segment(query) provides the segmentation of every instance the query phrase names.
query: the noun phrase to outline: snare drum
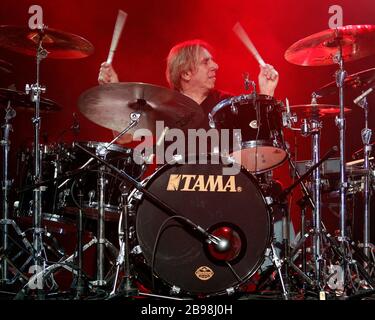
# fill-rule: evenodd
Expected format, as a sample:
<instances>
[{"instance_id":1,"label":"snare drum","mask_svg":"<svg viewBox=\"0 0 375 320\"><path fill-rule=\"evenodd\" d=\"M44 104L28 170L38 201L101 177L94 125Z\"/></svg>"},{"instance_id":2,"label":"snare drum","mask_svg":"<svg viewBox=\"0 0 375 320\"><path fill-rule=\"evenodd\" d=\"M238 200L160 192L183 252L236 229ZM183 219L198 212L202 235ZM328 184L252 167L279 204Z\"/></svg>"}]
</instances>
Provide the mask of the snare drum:
<instances>
[{"instance_id":1,"label":"snare drum","mask_svg":"<svg viewBox=\"0 0 375 320\"><path fill-rule=\"evenodd\" d=\"M281 165L287 158L282 132L282 120L281 113L278 102L272 96L251 94L233 97L223 100L212 109L209 115L209 124L211 128L222 129L241 129L241 136L236 136L229 152L234 159L249 171L253 173L262 173Z\"/></svg>"}]
</instances>

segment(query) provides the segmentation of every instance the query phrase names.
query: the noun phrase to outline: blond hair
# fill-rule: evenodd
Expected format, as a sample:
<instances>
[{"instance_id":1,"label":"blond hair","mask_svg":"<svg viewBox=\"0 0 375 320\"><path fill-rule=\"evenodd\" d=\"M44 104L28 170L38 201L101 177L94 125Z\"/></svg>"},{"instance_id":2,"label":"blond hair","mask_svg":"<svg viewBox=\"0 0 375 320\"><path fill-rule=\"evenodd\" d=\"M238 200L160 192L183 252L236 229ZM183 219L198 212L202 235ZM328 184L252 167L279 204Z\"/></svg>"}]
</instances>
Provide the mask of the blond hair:
<instances>
[{"instance_id":1,"label":"blond hair","mask_svg":"<svg viewBox=\"0 0 375 320\"><path fill-rule=\"evenodd\" d=\"M201 48L209 50L207 51L212 51L211 46L206 42L199 39L195 39L179 43L174 46L170 51L167 57L166 77L169 85L172 89L179 90L181 89L181 76L183 72L194 71L197 66L200 52Z\"/></svg>"}]
</instances>

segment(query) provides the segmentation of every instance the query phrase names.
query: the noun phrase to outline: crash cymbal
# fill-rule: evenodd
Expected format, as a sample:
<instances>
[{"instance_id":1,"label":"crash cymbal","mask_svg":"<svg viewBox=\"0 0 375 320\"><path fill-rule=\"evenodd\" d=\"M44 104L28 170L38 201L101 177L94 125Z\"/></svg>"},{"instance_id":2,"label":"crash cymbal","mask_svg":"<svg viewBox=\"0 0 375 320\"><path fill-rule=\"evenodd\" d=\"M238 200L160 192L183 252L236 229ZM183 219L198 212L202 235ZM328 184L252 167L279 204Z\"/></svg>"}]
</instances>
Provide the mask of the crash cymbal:
<instances>
[{"instance_id":1,"label":"crash cymbal","mask_svg":"<svg viewBox=\"0 0 375 320\"><path fill-rule=\"evenodd\" d=\"M25 93L18 91L4 88L0 88L0 107L7 107L9 100L12 107L18 110L24 110L33 111L35 108L35 104L30 100L30 96ZM45 113L53 112L61 110L61 107L55 102L49 99L42 98L40 104L40 112Z\"/></svg>"},{"instance_id":2,"label":"crash cymbal","mask_svg":"<svg viewBox=\"0 0 375 320\"><path fill-rule=\"evenodd\" d=\"M290 110L303 118L320 117L335 116L339 114L340 112L340 107L336 105L324 104L304 104L302 105L298 105L290 106ZM345 107L344 110L345 113L351 112L351 109Z\"/></svg>"},{"instance_id":3,"label":"crash cymbal","mask_svg":"<svg viewBox=\"0 0 375 320\"><path fill-rule=\"evenodd\" d=\"M366 70L350 75L345 79L344 83L344 87L350 89L358 90L359 91L363 91L372 86L375 86L375 67L370 69ZM317 90L316 92L318 95L323 97L328 95L337 94L338 90L337 84L335 80Z\"/></svg>"},{"instance_id":4,"label":"crash cymbal","mask_svg":"<svg viewBox=\"0 0 375 320\"><path fill-rule=\"evenodd\" d=\"M141 111L141 117L140 122L137 127L133 128L129 133L141 128L155 132L155 121L164 119L166 127L184 129L194 128L203 121L204 116L203 111L197 103L188 97L176 91L155 85L137 82L129 83L118 83L106 84L94 87L88 90L81 95L78 102L79 109L88 119L99 125L112 130L121 131L130 123L130 113L137 111Z\"/></svg>"},{"instance_id":5,"label":"crash cymbal","mask_svg":"<svg viewBox=\"0 0 375 320\"><path fill-rule=\"evenodd\" d=\"M342 55L345 62L352 61L369 56L375 53L375 25L347 25L349 26L340 27L336 29L329 29L312 35L298 41L286 50L284 57L288 61L294 64L305 66L316 66L331 65L335 64L333 57L339 52L340 44L342 47Z\"/></svg>"},{"instance_id":6,"label":"crash cymbal","mask_svg":"<svg viewBox=\"0 0 375 320\"><path fill-rule=\"evenodd\" d=\"M94 49L91 43L85 39L77 35L53 29L47 28L43 29L43 33L39 30L32 30L26 27L20 26L14 26L4 25L0 27L0 47L29 56L36 56L38 44L40 37L43 37L42 42L42 47L48 51L47 58L58 59L74 59L87 57L93 53Z\"/></svg>"}]
</instances>

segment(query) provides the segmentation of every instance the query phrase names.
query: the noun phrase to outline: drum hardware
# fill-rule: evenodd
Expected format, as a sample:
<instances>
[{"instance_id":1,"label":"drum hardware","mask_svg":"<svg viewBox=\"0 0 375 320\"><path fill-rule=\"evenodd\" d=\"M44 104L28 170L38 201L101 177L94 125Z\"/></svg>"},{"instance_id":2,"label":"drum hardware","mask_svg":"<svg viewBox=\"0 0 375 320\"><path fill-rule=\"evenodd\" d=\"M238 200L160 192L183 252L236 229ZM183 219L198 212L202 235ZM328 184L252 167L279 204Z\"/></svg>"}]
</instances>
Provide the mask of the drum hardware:
<instances>
[{"instance_id":1,"label":"drum hardware","mask_svg":"<svg viewBox=\"0 0 375 320\"><path fill-rule=\"evenodd\" d=\"M278 202L282 203L293 189L300 184L305 195L300 201L299 203L303 208L301 218L302 225L301 226L301 238L289 255L286 255L284 263L295 271L310 285L314 287L316 286L320 287L321 278L317 279L317 273L320 277L320 271L316 272L314 280L307 276L306 270L301 271L294 263L294 258L301 246L303 246L302 257L303 258L302 265L304 270L306 267L306 260L304 260L306 256L305 243L309 236L313 236L313 240L314 246L320 245L320 240L317 240L318 236L321 238L325 233L324 226L322 230L322 222L320 221L320 225L317 229L314 223L314 229L305 234L305 207L309 201L311 207L316 211L316 204L315 195L311 196L303 182L307 178L314 172L331 156L339 150L335 145L321 158L314 163L304 174L300 176L294 163L289 159L298 177L294 183L285 189L283 191L279 196ZM315 268L320 268L320 257L315 256L321 251L314 248L315 261Z\"/></svg>"},{"instance_id":2,"label":"drum hardware","mask_svg":"<svg viewBox=\"0 0 375 320\"><path fill-rule=\"evenodd\" d=\"M335 75L339 98L339 114L336 118L336 124L339 130L340 168L340 235L338 239L341 245L342 260L344 273L344 278L349 281L344 283L348 285L351 278L349 274L352 259L349 247L350 246L346 228L346 216L347 212L346 207L347 183L345 165L345 126L344 87L347 74L344 68L344 62L354 61L374 54L373 44L375 32L375 26L367 25L351 25L327 30L326 30L303 39L293 44L285 53L286 60L297 65L317 66L328 65L339 65Z\"/></svg>"},{"instance_id":3,"label":"drum hardware","mask_svg":"<svg viewBox=\"0 0 375 320\"><path fill-rule=\"evenodd\" d=\"M130 265L130 250L129 241L130 237L129 232L129 219L128 221L130 206L128 202L128 198L129 194L127 190L122 190L121 197L121 213L120 222L119 239L120 247L119 254L116 261L116 272L113 287L108 299L112 299L115 295L120 296L128 297L135 296L139 294L137 287L133 284L133 278L132 269ZM117 284L119 276L120 268L123 264L123 269L124 275L118 288L117 289ZM117 295L116 291L118 291Z\"/></svg>"},{"instance_id":4,"label":"drum hardware","mask_svg":"<svg viewBox=\"0 0 375 320\"><path fill-rule=\"evenodd\" d=\"M19 271L16 271L16 274L13 279L10 279L10 266L14 271L19 269L14 264L12 260L8 255L9 239L9 226L13 228L17 235L21 240L26 250L31 254L33 250L32 246L19 227L14 220L10 219L9 192L12 185L12 181L9 176L9 166L10 137L9 139L10 133L13 129L10 121L16 116L16 111L11 106L11 101L8 101L7 107L5 108L4 125L2 125L3 132L0 144L3 150L2 175L2 179L1 184L2 188L2 217L0 221L1 229L1 246L2 252L0 260L1 260L1 272L0 285L6 285L14 283L23 273Z\"/></svg>"},{"instance_id":5,"label":"drum hardware","mask_svg":"<svg viewBox=\"0 0 375 320\"><path fill-rule=\"evenodd\" d=\"M372 92L373 88L370 88L354 100L354 103L360 106L364 111L364 117L365 127L362 129L361 134L363 145L363 157L364 161L363 168L367 172L364 177L364 218L363 241L363 247L365 255L369 258L371 257L370 252L371 252L370 243L370 202L371 188L370 190L371 177L369 173L370 167L370 156L372 147L370 142L372 135L372 130L368 126L368 122L369 110L366 96Z\"/></svg>"},{"instance_id":6,"label":"drum hardware","mask_svg":"<svg viewBox=\"0 0 375 320\"><path fill-rule=\"evenodd\" d=\"M322 289L321 274L323 259L321 252L322 239L321 218L321 176L320 167L317 167L313 172L312 177L313 181L313 198L315 203L315 207L313 211L313 219L314 221L313 226L314 230L313 239L313 260L315 264L315 281L319 289ZM322 124L319 120L318 116L313 116L308 123L305 118L301 130L302 136L306 137L311 134L312 138L312 163L315 164L319 162L320 156L320 140ZM312 96L312 106L317 104L315 93Z\"/></svg>"},{"instance_id":7,"label":"drum hardware","mask_svg":"<svg viewBox=\"0 0 375 320\"><path fill-rule=\"evenodd\" d=\"M82 273L83 267L83 243L82 239L83 231L83 207L82 209L83 201L83 193L80 187L78 192L79 206L79 213L77 216L77 253L75 262L78 268L75 283L76 281L76 294L75 299L79 300L85 294L86 290L85 282L84 282ZM78 184L80 183L78 180Z\"/></svg>"}]
</instances>

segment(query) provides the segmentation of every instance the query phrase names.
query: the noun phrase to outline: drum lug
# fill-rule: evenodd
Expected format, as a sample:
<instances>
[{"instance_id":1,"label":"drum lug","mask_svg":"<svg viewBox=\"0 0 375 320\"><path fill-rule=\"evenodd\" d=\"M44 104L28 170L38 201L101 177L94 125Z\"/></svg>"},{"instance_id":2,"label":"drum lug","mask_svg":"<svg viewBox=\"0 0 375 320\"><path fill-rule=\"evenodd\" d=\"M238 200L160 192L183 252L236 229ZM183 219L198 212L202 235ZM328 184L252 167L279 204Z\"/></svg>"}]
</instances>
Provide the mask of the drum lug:
<instances>
[{"instance_id":1,"label":"drum lug","mask_svg":"<svg viewBox=\"0 0 375 320\"><path fill-rule=\"evenodd\" d=\"M132 254L138 255L142 253L143 252L140 246L141 245L138 245L134 247L131 251Z\"/></svg>"},{"instance_id":2,"label":"drum lug","mask_svg":"<svg viewBox=\"0 0 375 320\"><path fill-rule=\"evenodd\" d=\"M170 294L174 295L178 295L181 291L181 288L176 286L173 286L170 291Z\"/></svg>"},{"instance_id":3,"label":"drum lug","mask_svg":"<svg viewBox=\"0 0 375 320\"><path fill-rule=\"evenodd\" d=\"M267 248L264 255L266 258L269 258L271 254L271 248Z\"/></svg>"},{"instance_id":4,"label":"drum lug","mask_svg":"<svg viewBox=\"0 0 375 320\"><path fill-rule=\"evenodd\" d=\"M238 115L238 109L234 104L233 102L230 108L232 114L237 115Z\"/></svg>"},{"instance_id":5,"label":"drum lug","mask_svg":"<svg viewBox=\"0 0 375 320\"><path fill-rule=\"evenodd\" d=\"M229 296L234 294L235 293L235 289L232 287L226 289L227 295L229 295Z\"/></svg>"},{"instance_id":6,"label":"drum lug","mask_svg":"<svg viewBox=\"0 0 375 320\"><path fill-rule=\"evenodd\" d=\"M138 191L135 191L133 196L134 196L135 199L140 200L142 199L143 195L143 193L137 190Z\"/></svg>"},{"instance_id":7,"label":"drum lug","mask_svg":"<svg viewBox=\"0 0 375 320\"><path fill-rule=\"evenodd\" d=\"M274 201L273 202L273 198L268 196L269 197L265 197L265 198L267 205L272 205Z\"/></svg>"}]
</instances>

